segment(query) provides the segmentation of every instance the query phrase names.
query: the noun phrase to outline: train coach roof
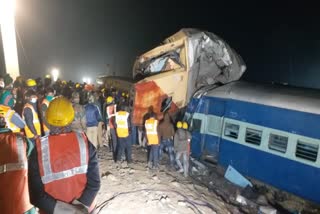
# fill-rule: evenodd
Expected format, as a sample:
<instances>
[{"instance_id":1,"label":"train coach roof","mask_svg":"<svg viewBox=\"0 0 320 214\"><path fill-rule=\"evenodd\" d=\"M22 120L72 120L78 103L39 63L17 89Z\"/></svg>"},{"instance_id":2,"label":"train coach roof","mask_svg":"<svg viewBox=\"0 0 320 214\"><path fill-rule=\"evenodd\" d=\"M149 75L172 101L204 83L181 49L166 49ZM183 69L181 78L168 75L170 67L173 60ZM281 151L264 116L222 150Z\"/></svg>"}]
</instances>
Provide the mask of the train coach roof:
<instances>
[{"instance_id":1,"label":"train coach roof","mask_svg":"<svg viewBox=\"0 0 320 214\"><path fill-rule=\"evenodd\" d=\"M266 105L288 109L311 113L320 114L320 90L301 88L270 84L264 84L252 83L241 81L237 81L222 86L214 89L208 92L205 96L214 97L227 98L237 100Z\"/></svg>"}]
</instances>

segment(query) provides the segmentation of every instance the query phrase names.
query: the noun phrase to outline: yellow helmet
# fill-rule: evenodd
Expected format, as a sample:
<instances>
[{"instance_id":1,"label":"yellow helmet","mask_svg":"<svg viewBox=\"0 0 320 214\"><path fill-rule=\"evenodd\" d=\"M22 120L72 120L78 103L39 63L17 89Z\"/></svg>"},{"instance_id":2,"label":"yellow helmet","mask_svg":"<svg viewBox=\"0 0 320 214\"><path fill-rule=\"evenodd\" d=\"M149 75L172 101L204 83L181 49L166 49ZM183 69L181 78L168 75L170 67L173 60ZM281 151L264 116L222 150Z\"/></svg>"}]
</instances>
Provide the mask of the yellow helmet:
<instances>
[{"instance_id":1,"label":"yellow helmet","mask_svg":"<svg viewBox=\"0 0 320 214\"><path fill-rule=\"evenodd\" d=\"M114 99L112 98L114 97L108 96L106 100L106 101L108 104L113 102Z\"/></svg>"},{"instance_id":2,"label":"yellow helmet","mask_svg":"<svg viewBox=\"0 0 320 214\"><path fill-rule=\"evenodd\" d=\"M180 121L178 121L176 125L177 128L182 128L182 122Z\"/></svg>"},{"instance_id":3,"label":"yellow helmet","mask_svg":"<svg viewBox=\"0 0 320 214\"><path fill-rule=\"evenodd\" d=\"M60 97L56 98L52 101L50 103L48 108L46 112L46 119L49 124L53 126L62 127L69 125L73 120L74 118L74 110L72 104L69 100L64 97Z\"/></svg>"},{"instance_id":4,"label":"yellow helmet","mask_svg":"<svg viewBox=\"0 0 320 214\"><path fill-rule=\"evenodd\" d=\"M76 88L79 88L80 86L80 84L78 82L76 85Z\"/></svg>"},{"instance_id":5,"label":"yellow helmet","mask_svg":"<svg viewBox=\"0 0 320 214\"><path fill-rule=\"evenodd\" d=\"M183 122L182 127L184 129L188 129L188 123L187 122Z\"/></svg>"},{"instance_id":6,"label":"yellow helmet","mask_svg":"<svg viewBox=\"0 0 320 214\"><path fill-rule=\"evenodd\" d=\"M129 98L129 93L128 94L127 92L126 97Z\"/></svg>"},{"instance_id":7,"label":"yellow helmet","mask_svg":"<svg viewBox=\"0 0 320 214\"><path fill-rule=\"evenodd\" d=\"M29 79L26 81L26 85L30 87L36 86L37 84L35 80L33 79Z\"/></svg>"},{"instance_id":8,"label":"yellow helmet","mask_svg":"<svg viewBox=\"0 0 320 214\"><path fill-rule=\"evenodd\" d=\"M62 84L66 85L67 83L65 79L64 81L63 79Z\"/></svg>"},{"instance_id":9,"label":"yellow helmet","mask_svg":"<svg viewBox=\"0 0 320 214\"><path fill-rule=\"evenodd\" d=\"M125 93L123 92L122 91L122 96L125 97Z\"/></svg>"},{"instance_id":10,"label":"yellow helmet","mask_svg":"<svg viewBox=\"0 0 320 214\"><path fill-rule=\"evenodd\" d=\"M51 79L51 77L48 73L45 77L45 78L50 79Z\"/></svg>"}]
</instances>

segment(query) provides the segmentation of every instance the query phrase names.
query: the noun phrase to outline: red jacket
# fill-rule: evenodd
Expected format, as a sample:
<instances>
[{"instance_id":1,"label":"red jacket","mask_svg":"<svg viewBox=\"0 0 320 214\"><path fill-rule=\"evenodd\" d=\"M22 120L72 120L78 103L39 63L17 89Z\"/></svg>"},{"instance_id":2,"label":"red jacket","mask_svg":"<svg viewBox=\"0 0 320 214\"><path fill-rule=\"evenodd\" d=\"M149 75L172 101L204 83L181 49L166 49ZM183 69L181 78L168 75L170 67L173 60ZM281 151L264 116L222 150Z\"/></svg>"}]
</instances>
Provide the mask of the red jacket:
<instances>
[{"instance_id":1,"label":"red jacket","mask_svg":"<svg viewBox=\"0 0 320 214\"><path fill-rule=\"evenodd\" d=\"M69 133L57 135L52 135L42 138L41 141L36 141L37 157L41 180L44 186L44 191L56 200L62 201L68 203L72 203L72 201L81 198L82 195L87 185L87 175L89 160L89 151L87 138L81 133L73 132ZM92 208L95 206L94 202L91 202Z\"/></svg>"},{"instance_id":2,"label":"red jacket","mask_svg":"<svg viewBox=\"0 0 320 214\"><path fill-rule=\"evenodd\" d=\"M0 197L0 201L1 213L6 214L21 214L26 212L33 207L30 203L29 196L28 179L27 168L27 147L25 142L22 137L17 135L10 132L0 133Z\"/></svg>"}]
</instances>

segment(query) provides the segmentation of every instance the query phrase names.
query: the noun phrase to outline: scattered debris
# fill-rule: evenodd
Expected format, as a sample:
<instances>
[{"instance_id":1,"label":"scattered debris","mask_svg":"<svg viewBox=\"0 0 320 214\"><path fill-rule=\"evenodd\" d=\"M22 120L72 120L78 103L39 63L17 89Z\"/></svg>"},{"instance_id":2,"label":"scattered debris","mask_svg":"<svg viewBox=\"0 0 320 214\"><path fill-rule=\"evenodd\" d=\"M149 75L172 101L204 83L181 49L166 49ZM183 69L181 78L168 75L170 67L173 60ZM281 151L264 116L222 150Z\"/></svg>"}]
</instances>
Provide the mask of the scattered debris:
<instances>
[{"instance_id":1,"label":"scattered debris","mask_svg":"<svg viewBox=\"0 0 320 214\"><path fill-rule=\"evenodd\" d=\"M259 214L276 214L277 212L277 210L271 207L262 206L260 207L259 208Z\"/></svg>"},{"instance_id":2,"label":"scattered debris","mask_svg":"<svg viewBox=\"0 0 320 214\"><path fill-rule=\"evenodd\" d=\"M253 186L249 180L248 180L243 176L235 169L230 165L229 165L227 169L225 174L225 178L231 182L239 186L244 188L249 185L250 186L252 187Z\"/></svg>"},{"instance_id":3,"label":"scattered debris","mask_svg":"<svg viewBox=\"0 0 320 214\"><path fill-rule=\"evenodd\" d=\"M256 199L257 204L262 205L268 205L268 203L267 199L264 195L260 195L257 199L257 201Z\"/></svg>"},{"instance_id":4,"label":"scattered debris","mask_svg":"<svg viewBox=\"0 0 320 214\"><path fill-rule=\"evenodd\" d=\"M247 205L247 203L246 198L242 197L244 196L238 195L237 194L236 201L242 205Z\"/></svg>"},{"instance_id":5,"label":"scattered debris","mask_svg":"<svg viewBox=\"0 0 320 214\"><path fill-rule=\"evenodd\" d=\"M178 201L178 205L181 206L186 206L186 203L183 201Z\"/></svg>"},{"instance_id":6,"label":"scattered debris","mask_svg":"<svg viewBox=\"0 0 320 214\"><path fill-rule=\"evenodd\" d=\"M256 199L260 196L259 195L256 190L252 187L248 185L249 186L247 186L241 191L241 195L250 200L258 200Z\"/></svg>"}]
</instances>

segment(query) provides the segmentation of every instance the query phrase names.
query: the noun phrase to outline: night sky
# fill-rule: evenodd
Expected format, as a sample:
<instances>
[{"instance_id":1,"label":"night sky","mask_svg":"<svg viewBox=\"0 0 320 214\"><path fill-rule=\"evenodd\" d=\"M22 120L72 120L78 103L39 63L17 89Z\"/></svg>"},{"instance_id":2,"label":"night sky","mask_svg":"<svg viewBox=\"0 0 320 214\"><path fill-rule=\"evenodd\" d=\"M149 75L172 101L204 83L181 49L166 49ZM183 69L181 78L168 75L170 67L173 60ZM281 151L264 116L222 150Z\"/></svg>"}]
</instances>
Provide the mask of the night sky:
<instances>
[{"instance_id":1,"label":"night sky","mask_svg":"<svg viewBox=\"0 0 320 214\"><path fill-rule=\"evenodd\" d=\"M133 62L136 57L158 45L164 39L184 27L192 27L210 31L220 36L243 57L248 69L243 78L250 81L287 83L292 85L316 88L320 88L320 16L317 6L305 3L295 4L290 1L274 1L254 1L255 3L243 1L236 3L229 1L177 1L111 0L17 0L17 13L16 17L18 48L21 72L24 76L36 78L49 72L52 67L58 67L61 71L63 79L79 81L85 76L93 79L96 75L105 73L108 67L115 71L116 75L131 76ZM0 70L4 70L2 47L0 57Z\"/></svg>"}]
</instances>

